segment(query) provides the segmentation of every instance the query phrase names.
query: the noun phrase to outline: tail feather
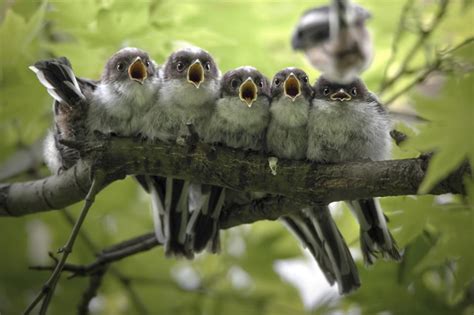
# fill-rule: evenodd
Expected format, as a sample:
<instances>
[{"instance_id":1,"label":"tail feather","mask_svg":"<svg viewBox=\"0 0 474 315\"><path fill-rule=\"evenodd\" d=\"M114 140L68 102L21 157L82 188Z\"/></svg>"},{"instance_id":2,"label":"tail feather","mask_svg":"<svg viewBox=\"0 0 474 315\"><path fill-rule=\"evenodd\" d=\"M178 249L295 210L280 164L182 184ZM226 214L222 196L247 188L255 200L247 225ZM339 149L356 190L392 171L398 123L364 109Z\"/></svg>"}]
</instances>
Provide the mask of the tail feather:
<instances>
[{"instance_id":1,"label":"tail feather","mask_svg":"<svg viewBox=\"0 0 474 315\"><path fill-rule=\"evenodd\" d=\"M219 234L218 220L224 201L225 191L222 187L203 185L194 188L200 191L200 200L198 203L198 208L193 209L193 213L187 227L187 233L192 236L193 242L193 249L196 253L203 251L207 246L210 252L216 253L220 248L218 233Z\"/></svg>"},{"instance_id":2,"label":"tail feather","mask_svg":"<svg viewBox=\"0 0 474 315\"><path fill-rule=\"evenodd\" d=\"M164 226L167 237L165 245L165 253L169 256L173 255L178 256L183 256L189 259L194 257L190 244L190 240L186 233L186 227L188 223L188 194L189 182L183 180L172 178L167 178L166 181L165 206L165 222Z\"/></svg>"},{"instance_id":3,"label":"tail feather","mask_svg":"<svg viewBox=\"0 0 474 315\"><path fill-rule=\"evenodd\" d=\"M365 263L368 265L372 265L381 254L385 259L389 259L397 261L401 261L401 255L395 240L389 230L387 224L387 220L377 200L373 199L361 199L359 200L349 202L349 206L355 215L360 225L360 238L361 248Z\"/></svg>"},{"instance_id":4,"label":"tail feather","mask_svg":"<svg viewBox=\"0 0 474 315\"><path fill-rule=\"evenodd\" d=\"M209 238L210 244L208 247L208 251L212 253L219 253L221 248L220 243L220 220L219 222L221 212L225 202L226 196L226 189L221 187L213 186L211 193L211 206L212 212L209 212L210 216L212 219L212 232Z\"/></svg>"},{"instance_id":5,"label":"tail feather","mask_svg":"<svg viewBox=\"0 0 474 315\"><path fill-rule=\"evenodd\" d=\"M355 290L360 286L360 281L357 268L345 241L331 216L328 207L315 209L313 208L305 211L311 221L314 225L319 236L323 241L325 251L326 251L333 265L340 293L345 294Z\"/></svg>"},{"instance_id":6,"label":"tail feather","mask_svg":"<svg viewBox=\"0 0 474 315\"><path fill-rule=\"evenodd\" d=\"M70 62L65 57L41 61L40 61L29 67L37 76L40 83L46 87L48 92L54 99L60 103L69 105L70 106L74 106L86 98L85 97L77 80L72 70Z\"/></svg>"},{"instance_id":7,"label":"tail feather","mask_svg":"<svg viewBox=\"0 0 474 315\"><path fill-rule=\"evenodd\" d=\"M336 279L332 264L327 254L324 249L323 243L316 231L313 225L305 215L302 213L296 215L281 217L280 219L285 225L295 236L301 243L303 247L308 249L317 263L329 283L333 285Z\"/></svg>"},{"instance_id":8,"label":"tail feather","mask_svg":"<svg viewBox=\"0 0 474 315\"><path fill-rule=\"evenodd\" d=\"M165 221L165 210L163 202L164 198L164 194L166 182L165 178L156 176L137 176L137 180L140 182L145 181L146 185L146 190L150 193L151 197L152 205L152 213L154 225L154 231L157 239L160 244L165 244L168 236L165 233L165 229L164 225Z\"/></svg>"}]
</instances>

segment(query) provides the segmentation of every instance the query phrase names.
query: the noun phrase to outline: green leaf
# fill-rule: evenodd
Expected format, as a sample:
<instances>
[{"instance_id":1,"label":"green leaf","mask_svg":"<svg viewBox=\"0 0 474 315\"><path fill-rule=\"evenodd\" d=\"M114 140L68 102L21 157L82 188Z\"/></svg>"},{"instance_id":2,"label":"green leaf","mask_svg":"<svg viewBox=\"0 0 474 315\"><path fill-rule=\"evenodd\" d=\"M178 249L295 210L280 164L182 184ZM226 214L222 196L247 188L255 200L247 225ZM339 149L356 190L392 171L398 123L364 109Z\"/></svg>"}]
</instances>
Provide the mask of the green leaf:
<instances>
[{"instance_id":1,"label":"green leaf","mask_svg":"<svg viewBox=\"0 0 474 315\"><path fill-rule=\"evenodd\" d=\"M435 154L429 166L427 175L419 188L419 193L427 193L441 180L460 165L464 159L468 159L473 166L474 164L474 140L472 136L474 133L474 124L471 123L474 116L474 106L472 106L474 79L474 74L470 74L458 79L449 77L439 97L435 98L417 98L416 107L422 116L430 120L428 124L422 127L419 135L409 140L407 145L412 146L423 152L434 151Z\"/></svg>"}]
</instances>

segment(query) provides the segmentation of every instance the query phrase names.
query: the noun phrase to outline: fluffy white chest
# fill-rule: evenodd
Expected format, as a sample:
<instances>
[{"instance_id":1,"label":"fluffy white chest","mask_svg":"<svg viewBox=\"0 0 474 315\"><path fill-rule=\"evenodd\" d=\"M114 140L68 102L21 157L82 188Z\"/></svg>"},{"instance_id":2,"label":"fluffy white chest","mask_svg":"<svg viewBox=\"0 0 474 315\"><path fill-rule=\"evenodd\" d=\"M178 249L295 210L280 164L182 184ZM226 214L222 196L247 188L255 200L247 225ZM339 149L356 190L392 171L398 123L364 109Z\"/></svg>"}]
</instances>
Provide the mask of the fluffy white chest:
<instances>
[{"instance_id":1,"label":"fluffy white chest","mask_svg":"<svg viewBox=\"0 0 474 315\"><path fill-rule=\"evenodd\" d=\"M266 122L268 122L269 114L269 103L267 99L263 98L258 99L250 108L237 97L226 97L218 100L216 106L216 111L215 115L228 123L222 127L230 130L235 129L246 129L250 131L253 129L262 129L266 127Z\"/></svg>"},{"instance_id":2,"label":"fluffy white chest","mask_svg":"<svg viewBox=\"0 0 474 315\"><path fill-rule=\"evenodd\" d=\"M210 118L218 92L217 81L213 80L203 83L198 89L183 80L172 79L163 81L155 103L145 117L145 122L141 128L144 135L151 139L158 139L162 141L175 141L178 137L183 136L188 134L187 123L192 123L199 134L201 134L202 125L207 124Z\"/></svg>"},{"instance_id":3,"label":"fluffy white chest","mask_svg":"<svg viewBox=\"0 0 474 315\"><path fill-rule=\"evenodd\" d=\"M307 125L310 103L310 102L300 97L294 101L292 101L286 97L282 97L276 101L272 101L270 109L271 116L271 120L274 121L279 125L287 127L298 127Z\"/></svg>"},{"instance_id":4,"label":"fluffy white chest","mask_svg":"<svg viewBox=\"0 0 474 315\"><path fill-rule=\"evenodd\" d=\"M159 87L158 79L153 79L142 85L135 82L104 84L99 85L93 95L93 99L89 111L88 120L91 130L97 130L106 133L116 133L124 136L135 135L140 131L140 126L142 123L145 115L150 108L154 104Z\"/></svg>"},{"instance_id":5,"label":"fluffy white chest","mask_svg":"<svg viewBox=\"0 0 474 315\"><path fill-rule=\"evenodd\" d=\"M269 120L269 103L267 99L263 98L256 101L250 108L246 105L237 97L228 97L219 99L209 124L204 130L204 138L206 142L214 143L219 142L235 148L244 148L258 150L262 147L263 142L264 132Z\"/></svg>"},{"instance_id":6,"label":"fluffy white chest","mask_svg":"<svg viewBox=\"0 0 474 315\"><path fill-rule=\"evenodd\" d=\"M314 100L310 112L308 127L308 158L315 160L321 160L337 162L340 161L366 159L377 160L387 159L390 149L390 123L386 116L377 111L376 104L350 102L333 104L319 100Z\"/></svg>"},{"instance_id":7,"label":"fluffy white chest","mask_svg":"<svg viewBox=\"0 0 474 315\"><path fill-rule=\"evenodd\" d=\"M205 81L198 89L191 84L182 80L174 79L170 79L163 82L159 95L159 99L162 104L166 106L172 106L179 107L191 111L196 107L200 108L204 104L208 104L213 102L217 99L219 88L217 80L211 80Z\"/></svg>"}]
</instances>

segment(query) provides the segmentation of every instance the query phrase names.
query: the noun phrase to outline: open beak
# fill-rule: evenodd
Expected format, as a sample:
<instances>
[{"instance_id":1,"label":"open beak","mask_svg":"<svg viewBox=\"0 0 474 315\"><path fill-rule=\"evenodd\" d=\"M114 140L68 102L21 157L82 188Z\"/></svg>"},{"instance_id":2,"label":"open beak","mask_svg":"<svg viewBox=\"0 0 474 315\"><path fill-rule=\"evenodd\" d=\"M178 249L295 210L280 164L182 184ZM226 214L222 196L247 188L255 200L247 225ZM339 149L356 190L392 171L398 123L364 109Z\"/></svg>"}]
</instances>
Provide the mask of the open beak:
<instances>
[{"instance_id":1,"label":"open beak","mask_svg":"<svg viewBox=\"0 0 474 315\"><path fill-rule=\"evenodd\" d=\"M299 80L292 72L285 81L284 84L284 95L288 97L293 101L300 95L301 95L301 85Z\"/></svg>"},{"instance_id":2,"label":"open beak","mask_svg":"<svg viewBox=\"0 0 474 315\"><path fill-rule=\"evenodd\" d=\"M334 101L341 101L341 102L345 101L349 101L352 99L351 95L341 88L340 90L330 95L330 99Z\"/></svg>"},{"instance_id":3,"label":"open beak","mask_svg":"<svg viewBox=\"0 0 474 315\"><path fill-rule=\"evenodd\" d=\"M143 84L148 75L147 70L147 68L143 62L140 57L137 57L133 63L129 66L128 70L128 74L130 79L136 81L141 84Z\"/></svg>"},{"instance_id":4,"label":"open beak","mask_svg":"<svg viewBox=\"0 0 474 315\"><path fill-rule=\"evenodd\" d=\"M253 102L257 100L257 96L258 92L257 85L256 85L251 77L250 77L242 83L239 88L239 96L242 101L246 103L249 108L252 106Z\"/></svg>"},{"instance_id":5,"label":"open beak","mask_svg":"<svg viewBox=\"0 0 474 315\"><path fill-rule=\"evenodd\" d=\"M187 74L187 78L188 82L193 84L196 88L199 88L200 84L204 81L204 70L199 60L196 60L188 69Z\"/></svg>"}]
</instances>

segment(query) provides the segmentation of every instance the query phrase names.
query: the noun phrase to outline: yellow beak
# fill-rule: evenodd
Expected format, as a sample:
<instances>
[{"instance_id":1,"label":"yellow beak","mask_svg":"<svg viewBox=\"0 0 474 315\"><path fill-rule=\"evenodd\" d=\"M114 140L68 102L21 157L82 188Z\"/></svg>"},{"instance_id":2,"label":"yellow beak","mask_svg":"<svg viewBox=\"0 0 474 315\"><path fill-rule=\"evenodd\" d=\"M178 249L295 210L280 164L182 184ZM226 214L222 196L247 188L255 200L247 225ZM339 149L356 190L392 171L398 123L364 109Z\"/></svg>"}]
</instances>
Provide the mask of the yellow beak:
<instances>
[{"instance_id":1,"label":"yellow beak","mask_svg":"<svg viewBox=\"0 0 474 315\"><path fill-rule=\"evenodd\" d=\"M257 100L258 93L258 89L256 85L251 77L250 77L242 83L239 88L239 96L242 101L246 103L249 108L251 107L253 103Z\"/></svg>"},{"instance_id":2,"label":"yellow beak","mask_svg":"<svg viewBox=\"0 0 474 315\"><path fill-rule=\"evenodd\" d=\"M187 81L192 84L197 88L199 88L201 84L205 80L204 73L204 69L202 66L200 61L196 60L188 69L187 74Z\"/></svg>"},{"instance_id":3,"label":"yellow beak","mask_svg":"<svg viewBox=\"0 0 474 315\"><path fill-rule=\"evenodd\" d=\"M143 84L148 75L147 70L147 68L143 62L140 57L137 57L133 63L129 66L128 70L128 74L130 79L136 81L141 84Z\"/></svg>"},{"instance_id":4,"label":"yellow beak","mask_svg":"<svg viewBox=\"0 0 474 315\"><path fill-rule=\"evenodd\" d=\"M301 85L299 80L292 72L285 81L284 84L284 95L288 97L293 101L300 95L301 95Z\"/></svg>"}]
</instances>

